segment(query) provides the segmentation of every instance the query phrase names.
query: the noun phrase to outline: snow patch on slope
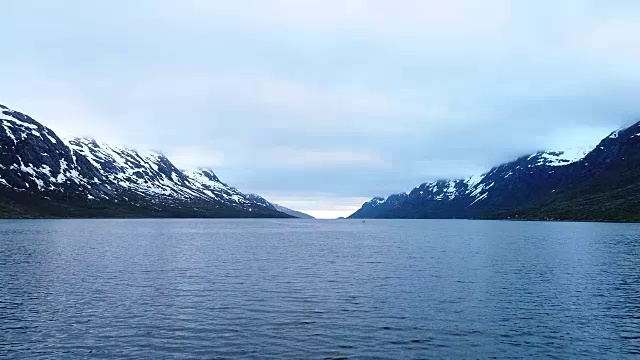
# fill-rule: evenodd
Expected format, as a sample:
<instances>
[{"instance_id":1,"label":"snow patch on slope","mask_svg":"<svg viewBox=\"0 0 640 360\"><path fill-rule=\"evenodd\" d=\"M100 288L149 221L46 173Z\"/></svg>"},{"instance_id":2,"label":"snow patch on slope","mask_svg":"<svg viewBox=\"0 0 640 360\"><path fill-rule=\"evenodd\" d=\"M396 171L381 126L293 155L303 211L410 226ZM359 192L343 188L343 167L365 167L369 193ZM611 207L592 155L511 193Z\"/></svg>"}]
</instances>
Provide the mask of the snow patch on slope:
<instances>
[{"instance_id":1,"label":"snow patch on slope","mask_svg":"<svg viewBox=\"0 0 640 360\"><path fill-rule=\"evenodd\" d=\"M533 155L528 159L531 159L537 156L538 160L536 166L544 165L557 167L558 166L563 166L571 164L577 162L581 160L596 147L594 145L593 147L583 148L577 148L557 151L553 151L541 152Z\"/></svg>"}]
</instances>

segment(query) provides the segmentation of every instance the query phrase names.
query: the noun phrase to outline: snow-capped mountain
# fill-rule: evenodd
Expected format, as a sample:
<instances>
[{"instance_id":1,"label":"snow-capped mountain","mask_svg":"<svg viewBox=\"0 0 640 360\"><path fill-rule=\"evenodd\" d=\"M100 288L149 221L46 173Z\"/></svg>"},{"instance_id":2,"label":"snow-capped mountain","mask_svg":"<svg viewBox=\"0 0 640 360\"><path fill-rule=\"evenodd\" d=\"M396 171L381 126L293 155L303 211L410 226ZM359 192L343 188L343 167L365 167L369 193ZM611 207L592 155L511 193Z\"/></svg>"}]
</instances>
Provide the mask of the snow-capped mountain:
<instances>
[{"instance_id":1,"label":"snow-capped mountain","mask_svg":"<svg viewBox=\"0 0 640 360\"><path fill-rule=\"evenodd\" d=\"M251 197L224 183L209 169L181 171L164 155L152 152L144 153L128 148L113 146L90 139L75 138L65 142L52 131L26 115L0 105L0 212L0 216L83 217L99 216L112 217L291 217L279 211L270 203L256 202Z\"/></svg>"},{"instance_id":2,"label":"snow-capped mountain","mask_svg":"<svg viewBox=\"0 0 640 360\"><path fill-rule=\"evenodd\" d=\"M74 152L85 156L103 175L106 179L124 189L148 196L152 202L162 199L169 199L212 200L228 203L235 207L251 211L257 208L272 209L268 204L254 201L251 197L224 183L209 169L179 170L164 155L155 152L141 153L135 150L103 144L91 139L76 138L69 141L69 145Z\"/></svg>"},{"instance_id":3,"label":"snow-capped mountain","mask_svg":"<svg viewBox=\"0 0 640 360\"><path fill-rule=\"evenodd\" d=\"M95 195L99 192L108 190L101 186L104 180L99 172L89 166L88 161L83 157L76 157L72 150L52 131L25 115L0 105L0 161L0 186L19 192L29 192L44 191L48 192L65 191L72 193L81 189L86 190L87 195Z\"/></svg>"},{"instance_id":4,"label":"snow-capped mountain","mask_svg":"<svg viewBox=\"0 0 640 360\"><path fill-rule=\"evenodd\" d=\"M616 210L607 214L600 212L595 216L593 211L582 211L578 214L579 205L561 213L547 214L545 210L562 199L604 177L609 178L608 187L602 189L619 190L621 180L615 176L618 172L613 170L612 165L622 161L627 170L627 184L640 184L640 162L635 160L640 153L640 122L628 128L617 131L606 138L596 147L585 149L566 151L544 151L521 157L512 162L495 167L488 172L463 179L441 180L422 184L407 193L395 194L385 198L376 197L362 206L351 218L471 218L506 217L600 219L629 218L628 210L615 216ZM591 194L589 189L583 196ZM635 199L634 195L627 199Z\"/></svg>"}]
</instances>

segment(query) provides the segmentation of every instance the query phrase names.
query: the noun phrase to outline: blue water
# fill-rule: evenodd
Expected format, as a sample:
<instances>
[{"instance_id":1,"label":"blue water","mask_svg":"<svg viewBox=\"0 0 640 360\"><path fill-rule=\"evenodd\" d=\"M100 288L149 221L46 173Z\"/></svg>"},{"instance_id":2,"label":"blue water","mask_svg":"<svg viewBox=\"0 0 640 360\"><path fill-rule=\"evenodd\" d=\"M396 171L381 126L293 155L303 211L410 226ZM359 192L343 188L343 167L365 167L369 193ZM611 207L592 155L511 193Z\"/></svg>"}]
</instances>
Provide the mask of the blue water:
<instances>
[{"instance_id":1,"label":"blue water","mask_svg":"<svg viewBox=\"0 0 640 360\"><path fill-rule=\"evenodd\" d=\"M640 224L492 222L455 220L343 221L266 220L0 220L0 357L19 358L334 358L540 358L630 358L640 356Z\"/></svg>"}]
</instances>

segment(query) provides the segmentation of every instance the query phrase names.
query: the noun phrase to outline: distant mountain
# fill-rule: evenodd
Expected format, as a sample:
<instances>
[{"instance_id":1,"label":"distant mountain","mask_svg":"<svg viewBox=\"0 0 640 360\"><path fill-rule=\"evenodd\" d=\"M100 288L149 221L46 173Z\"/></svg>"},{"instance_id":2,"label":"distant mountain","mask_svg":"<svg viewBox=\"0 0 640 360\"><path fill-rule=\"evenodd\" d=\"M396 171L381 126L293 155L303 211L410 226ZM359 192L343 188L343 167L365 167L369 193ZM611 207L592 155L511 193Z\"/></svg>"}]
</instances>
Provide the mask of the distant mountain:
<instances>
[{"instance_id":1,"label":"distant mountain","mask_svg":"<svg viewBox=\"0 0 640 360\"><path fill-rule=\"evenodd\" d=\"M539 152L493 168L489 172L464 179L436 181L422 184L408 193L395 194L385 198L375 198L363 205L351 218L466 218L588 220L640 221L640 122L630 127L614 132L593 149L574 151L555 151Z\"/></svg>"},{"instance_id":2,"label":"distant mountain","mask_svg":"<svg viewBox=\"0 0 640 360\"><path fill-rule=\"evenodd\" d=\"M297 218L304 219L315 219L314 217L305 213L291 209L288 208L278 204L274 204L274 205L278 211L279 211Z\"/></svg>"},{"instance_id":3,"label":"distant mountain","mask_svg":"<svg viewBox=\"0 0 640 360\"><path fill-rule=\"evenodd\" d=\"M163 154L150 152L142 153L132 149L103 144L91 139L76 138L65 142L51 130L24 114L0 105L0 217L275 217L279 218L291 216L279 211L272 205L254 201L251 197L224 183L211 170L203 169L187 171L178 170Z\"/></svg>"},{"instance_id":4,"label":"distant mountain","mask_svg":"<svg viewBox=\"0 0 640 360\"><path fill-rule=\"evenodd\" d=\"M305 213L288 208L278 204L272 203L260 196L256 194L246 194L249 198L258 203L264 204L267 206L271 206L276 210L294 217L302 219L315 219L314 217Z\"/></svg>"}]
</instances>

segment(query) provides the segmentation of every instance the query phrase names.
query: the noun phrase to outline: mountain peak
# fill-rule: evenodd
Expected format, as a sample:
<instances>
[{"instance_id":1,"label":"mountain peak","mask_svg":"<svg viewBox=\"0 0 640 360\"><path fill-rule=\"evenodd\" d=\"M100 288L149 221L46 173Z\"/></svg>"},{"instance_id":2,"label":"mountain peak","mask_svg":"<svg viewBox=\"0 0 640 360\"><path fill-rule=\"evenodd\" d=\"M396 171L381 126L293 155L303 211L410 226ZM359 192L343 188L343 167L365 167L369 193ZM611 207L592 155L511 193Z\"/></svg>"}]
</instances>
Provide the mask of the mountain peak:
<instances>
[{"instance_id":1,"label":"mountain peak","mask_svg":"<svg viewBox=\"0 0 640 360\"><path fill-rule=\"evenodd\" d=\"M96 139L92 137L72 137L74 138L67 139L66 142L78 146L85 146L96 149L103 149L109 151L125 152L138 155L145 158L167 158L162 152L150 150L141 150L131 147L127 145L121 145L110 143L106 143Z\"/></svg>"},{"instance_id":2,"label":"mountain peak","mask_svg":"<svg viewBox=\"0 0 640 360\"><path fill-rule=\"evenodd\" d=\"M23 131L30 132L35 135L41 137L40 131L44 130L45 134L51 131L27 115L17 111L10 109L3 105L0 109L0 120L5 128L10 127L18 127L18 131Z\"/></svg>"},{"instance_id":3,"label":"mountain peak","mask_svg":"<svg viewBox=\"0 0 640 360\"><path fill-rule=\"evenodd\" d=\"M369 201L366 203L368 204L375 207L386 202L386 198L377 196L373 198Z\"/></svg>"},{"instance_id":4,"label":"mountain peak","mask_svg":"<svg viewBox=\"0 0 640 360\"><path fill-rule=\"evenodd\" d=\"M222 182L212 169L208 168L201 167L191 171L193 173L198 174L202 176L211 181L218 182ZM251 194L246 194L249 195L253 195Z\"/></svg>"}]
</instances>

